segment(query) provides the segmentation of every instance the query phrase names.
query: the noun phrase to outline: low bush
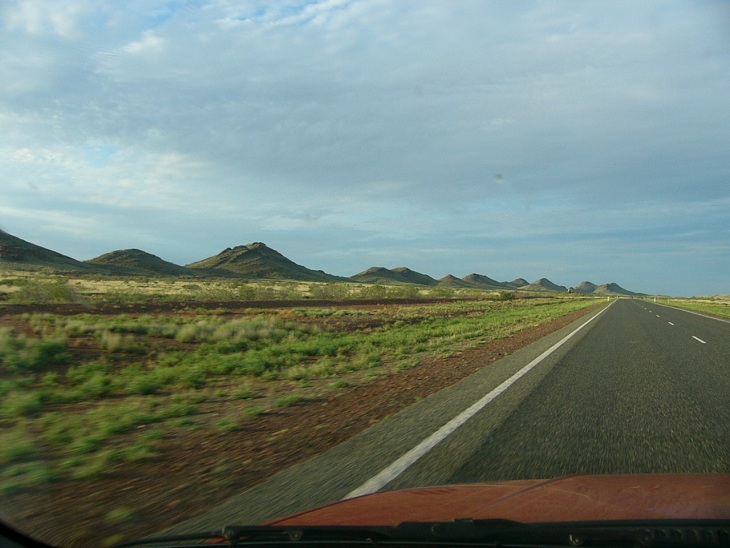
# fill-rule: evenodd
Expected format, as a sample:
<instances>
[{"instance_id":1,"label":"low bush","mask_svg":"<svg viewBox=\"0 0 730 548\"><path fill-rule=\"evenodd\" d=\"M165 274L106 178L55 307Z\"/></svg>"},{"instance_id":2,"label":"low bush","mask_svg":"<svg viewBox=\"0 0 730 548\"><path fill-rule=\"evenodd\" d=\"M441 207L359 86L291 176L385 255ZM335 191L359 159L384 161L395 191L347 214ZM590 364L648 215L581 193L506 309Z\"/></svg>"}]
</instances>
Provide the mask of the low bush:
<instances>
[{"instance_id":1,"label":"low bush","mask_svg":"<svg viewBox=\"0 0 730 548\"><path fill-rule=\"evenodd\" d=\"M35 371L52 366L68 364L73 360L65 340L43 339L21 335L15 335L12 330L5 328L0 331L0 369L10 373L16 373L26 371Z\"/></svg>"},{"instance_id":2,"label":"low bush","mask_svg":"<svg viewBox=\"0 0 730 548\"><path fill-rule=\"evenodd\" d=\"M34 417L39 415L43 407L40 391L16 391L7 395L0 404L0 409L4 417Z\"/></svg>"},{"instance_id":3,"label":"low bush","mask_svg":"<svg viewBox=\"0 0 730 548\"><path fill-rule=\"evenodd\" d=\"M64 278L47 279L31 278L20 281L20 288L10 295L9 302L16 304L49 304L72 303L81 301L80 295L68 286L68 280Z\"/></svg>"},{"instance_id":4,"label":"low bush","mask_svg":"<svg viewBox=\"0 0 730 548\"><path fill-rule=\"evenodd\" d=\"M285 407L290 407L298 405L306 401L306 399L304 396L296 394L292 394L280 398L275 401L275 406L280 408Z\"/></svg>"},{"instance_id":5,"label":"low bush","mask_svg":"<svg viewBox=\"0 0 730 548\"><path fill-rule=\"evenodd\" d=\"M30 435L22 425L18 425L16 428L8 432L0 433L0 466L4 466L12 463L30 460L37 455L38 450Z\"/></svg>"}]
</instances>

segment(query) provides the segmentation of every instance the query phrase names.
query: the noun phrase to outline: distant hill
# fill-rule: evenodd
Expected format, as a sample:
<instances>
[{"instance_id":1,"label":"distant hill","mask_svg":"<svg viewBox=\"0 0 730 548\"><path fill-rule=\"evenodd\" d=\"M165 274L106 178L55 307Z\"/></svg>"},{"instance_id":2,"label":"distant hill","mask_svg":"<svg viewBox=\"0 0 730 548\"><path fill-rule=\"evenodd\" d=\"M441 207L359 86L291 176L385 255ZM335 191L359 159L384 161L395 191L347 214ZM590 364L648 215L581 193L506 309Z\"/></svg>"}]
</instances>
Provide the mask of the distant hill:
<instances>
[{"instance_id":1,"label":"distant hill","mask_svg":"<svg viewBox=\"0 0 730 548\"><path fill-rule=\"evenodd\" d=\"M405 267L397 267L390 270L408 283L429 286L434 286L438 284L438 281L428 275L417 272Z\"/></svg>"},{"instance_id":2,"label":"distant hill","mask_svg":"<svg viewBox=\"0 0 730 548\"><path fill-rule=\"evenodd\" d=\"M574 288L575 291L586 294L591 294L595 292L598 286L588 281L584 281Z\"/></svg>"},{"instance_id":3,"label":"distant hill","mask_svg":"<svg viewBox=\"0 0 730 548\"><path fill-rule=\"evenodd\" d=\"M523 278L518 278L510 282L501 282L505 285L512 288L522 288L526 286L530 285L528 281Z\"/></svg>"},{"instance_id":4,"label":"distant hill","mask_svg":"<svg viewBox=\"0 0 730 548\"><path fill-rule=\"evenodd\" d=\"M611 295L640 296L645 294L632 292L623 288L615 283L606 283L598 286L595 291L594 294Z\"/></svg>"},{"instance_id":5,"label":"distant hill","mask_svg":"<svg viewBox=\"0 0 730 548\"><path fill-rule=\"evenodd\" d=\"M392 269L388 269L384 267L372 267L362 272L349 277L349 280L362 283L398 285L405 284L410 284L430 286L434 286L438 284L437 280L429 276L414 271L405 267L399 267Z\"/></svg>"},{"instance_id":6,"label":"distant hill","mask_svg":"<svg viewBox=\"0 0 730 548\"><path fill-rule=\"evenodd\" d=\"M394 282L403 283L395 273L384 267L371 267L364 271L349 277L350 280L360 283L381 284L381 283L390 284Z\"/></svg>"},{"instance_id":7,"label":"distant hill","mask_svg":"<svg viewBox=\"0 0 730 548\"><path fill-rule=\"evenodd\" d=\"M463 279L458 278L450 274L438 280L438 285L443 286L457 288L473 288L476 286Z\"/></svg>"},{"instance_id":8,"label":"distant hill","mask_svg":"<svg viewBox=\"0 0 730 548\"><path fill-rule=\"evenodd\" d=\"M180 266L164 260L157 256L138 249L127 249L114 251L84 262L93 265L105 267L119 274L144 275L162 275L173 276L196 275L196 272L188 268Z\"/></svg>"},{"instance_id":9,"label":"distant hill","mask_svg":"<svg viewBox=\"0 0 730 548\"><path fill-rule=\"evenodd\" d=\"M479 274L473 273L464 277L463 280L475 287L486 289L511 289L512 286L497 281L487 276Z\"/></svg>"},{"instance_id":10,"label":"distant hill","mask_svg":"<svg viewBox=\"0 0 730 548\"><path fill-rule=\"evenodd\" d=\"M520 289L528 291L554 291L567 292L568 288L567 287L555 284L546 278L540 278L540 279L530 284L521 287Z\"/></svg>"},{"instance_id":11,"label":"distant hill","mask_svg":"<svg viewBox=\"0 0 730 548\"><path fill-rule=\"evenodd\" d=\"M93 269L81 262L67 256L26 241L0 230L0 266L18 269L47 269L64 272L83 271L89 271Z\"/></svg>"},{"instance_id":12,"label":"distant hill","mask_svg":"<svg viewBox=\"0 0 730 548\"><path fill-rule=\"evenodd\" d=\"M255 278L286 279L293 280L326 282L343 281L348 279L328 274L320 270L316 271L297 264L259 241L249 244L226 249L214 256L186 265L187 267L203 274Z\"/></svg>"},{"instance_id":13,"label":"distant hill","mask_svg":"<svg viewBox=\"0 0 730 548\"><path fill-rule=\"evenodd\" d=\"M574 288L575 291L585 294L612 295L637 296L641 296L645 294L632 292L623 288L619 285L615 283L610 283L598 285L588 281L584 281Z\"/></svg>"}]
</instances>

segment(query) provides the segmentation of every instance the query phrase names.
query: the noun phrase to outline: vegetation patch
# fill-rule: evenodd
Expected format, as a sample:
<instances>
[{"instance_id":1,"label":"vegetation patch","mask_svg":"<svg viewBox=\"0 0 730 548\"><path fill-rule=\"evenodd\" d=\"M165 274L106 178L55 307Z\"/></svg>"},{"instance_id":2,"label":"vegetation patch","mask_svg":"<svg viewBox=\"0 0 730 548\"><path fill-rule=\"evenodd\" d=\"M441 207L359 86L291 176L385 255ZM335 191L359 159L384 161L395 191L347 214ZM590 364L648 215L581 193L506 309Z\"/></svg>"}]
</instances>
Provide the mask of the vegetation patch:
<instances>
[{"instance_id":1,"label":"vegetation patch","mask_svg":"<svg viewBox=\"0 0 730 548\"><path fill-rule=\"evenodd\" d=\"M730 299L718 299L676 299L664 301L667 305L676 307L722 317L730 318Z\"/></svg>"}]
</instances>

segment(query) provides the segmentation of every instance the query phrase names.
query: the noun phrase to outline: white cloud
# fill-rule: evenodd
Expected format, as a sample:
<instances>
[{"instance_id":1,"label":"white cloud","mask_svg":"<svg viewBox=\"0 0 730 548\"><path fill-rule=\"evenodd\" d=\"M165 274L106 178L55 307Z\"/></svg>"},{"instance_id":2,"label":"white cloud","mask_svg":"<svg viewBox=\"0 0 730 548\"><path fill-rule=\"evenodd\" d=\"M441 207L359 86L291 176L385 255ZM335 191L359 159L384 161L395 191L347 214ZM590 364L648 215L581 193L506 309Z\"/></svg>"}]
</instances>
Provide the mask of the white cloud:
<instances>
[{"instance_id":1,"label":"white cloud","mask_svg":"<svg viewBox=\"0 0 730 548\"><path fill-rule=\"evenodd\" d=\"M123 52L139 55L154 53L161 51L164 45L164 41L155 31L149 30L144 32L140 38L127 44L121 48Z\"/></svg>"},{"instance_id":2,"label":"white cloud","mask_svg":"<svg viewBox=\"0 0 730 548\"><path fill-rule=\"evenodd\" d=\"M68 39L77 38L81 33L79 26L79 20L90 10L87 3L74 0L17 0L7 3L2 11L5 28L12 31L19 31L36 36L53 35Z\"/></svg>"}]
</instances>

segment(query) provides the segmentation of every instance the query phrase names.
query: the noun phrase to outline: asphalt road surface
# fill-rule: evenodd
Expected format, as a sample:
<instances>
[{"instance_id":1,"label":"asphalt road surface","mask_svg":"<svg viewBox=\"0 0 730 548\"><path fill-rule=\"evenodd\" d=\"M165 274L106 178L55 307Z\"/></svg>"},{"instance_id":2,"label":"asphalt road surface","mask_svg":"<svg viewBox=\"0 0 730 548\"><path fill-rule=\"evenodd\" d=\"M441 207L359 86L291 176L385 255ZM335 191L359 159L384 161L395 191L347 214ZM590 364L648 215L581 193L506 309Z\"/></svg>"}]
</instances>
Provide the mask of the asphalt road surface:
<instances>
[{"instance_id":1,"label":"asphalt road surface","mask_svg":"<svg viewBox=\"0 0 730 548\"><path fill-rule=\"evenodd\" d=\"M697 472L730 472L730 323L641 300L620 299L563 329L483 369L459 383L437 393L325 453L282 472L204 514L165 531L171 533L205 530L232 523L258 523L367 492L439 484L553 477L570 474Z\"/></svg>"},{"instance_id":2,"label":"asphalt road surface","mask_svg":"<svg viewBox=\"0 0 730 548\"><path fill-rule=\"evenodd\" d=\"M620 300L602 316L595 327L572 349L519 407L449 479L449 483L526 478L544 478L576 473L597 474L681 472L730 472L730 324L642 301Z\"/></svg>"}]
</instances>

